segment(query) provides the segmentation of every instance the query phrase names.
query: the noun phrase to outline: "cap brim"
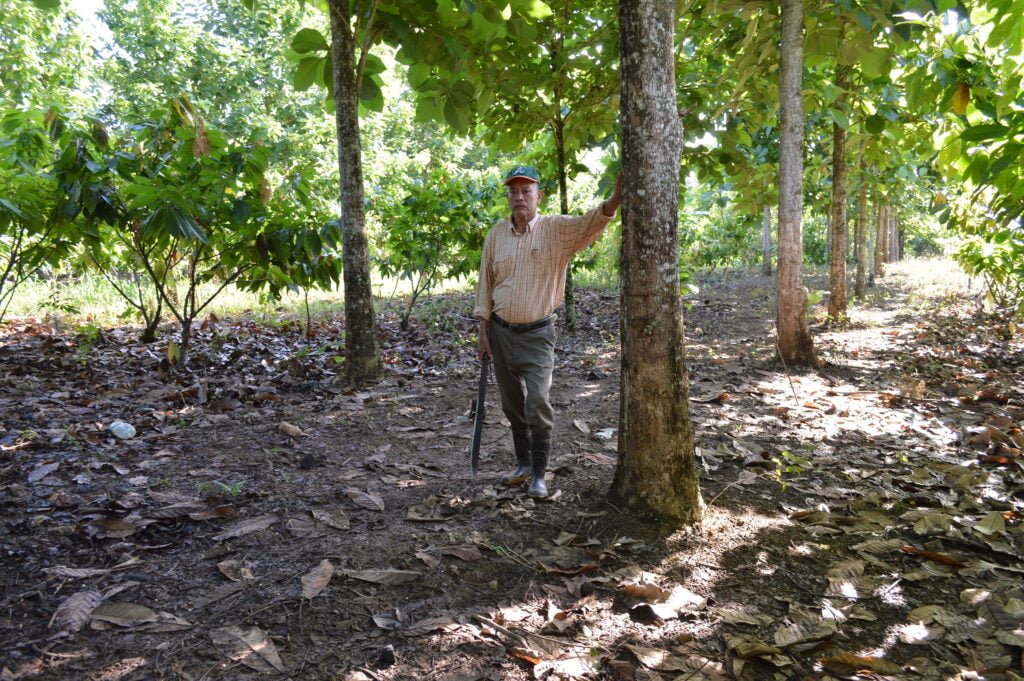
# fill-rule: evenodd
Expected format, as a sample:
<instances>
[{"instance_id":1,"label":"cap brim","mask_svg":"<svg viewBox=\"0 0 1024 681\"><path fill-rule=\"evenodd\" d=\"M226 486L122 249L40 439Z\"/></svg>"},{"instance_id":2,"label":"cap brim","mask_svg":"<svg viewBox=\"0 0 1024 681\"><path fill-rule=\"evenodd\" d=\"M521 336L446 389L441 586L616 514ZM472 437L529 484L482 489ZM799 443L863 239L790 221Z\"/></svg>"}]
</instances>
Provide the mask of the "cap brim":
<instances>
[{"instance_id":1,"label":"cap brim","mask_svg":"<svg viewBox=\"0 0 1024 681\"><path fill-rule=\"evenodd\" d=\"M536 179L526 175L517 175L507 178L503 184L508 185L512 180L517 179L525 179L530 181L534 183L540 183Z\"/></svg>"}]
</instances>

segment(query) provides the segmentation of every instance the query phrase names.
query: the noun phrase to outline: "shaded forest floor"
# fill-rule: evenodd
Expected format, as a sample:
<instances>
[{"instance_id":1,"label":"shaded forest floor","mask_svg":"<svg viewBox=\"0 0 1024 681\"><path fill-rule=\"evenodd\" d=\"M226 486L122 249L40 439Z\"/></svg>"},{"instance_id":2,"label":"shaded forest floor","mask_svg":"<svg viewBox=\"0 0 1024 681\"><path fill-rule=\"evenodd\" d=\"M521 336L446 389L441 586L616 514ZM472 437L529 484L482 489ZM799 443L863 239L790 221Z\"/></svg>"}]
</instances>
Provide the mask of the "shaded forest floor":
<instances>
[{"instance_id":1,"label":"shaded forest floor","mask_svg":"<svg viewBox=\"0 0 1024 681\"><path fill-rule=\"evenodd\" d=\"M38 320L15 320L0 334L0 623L2 679L240 679L270 676L298 679L633 679L1021 678L1024 638L1022 438L1024 369L1021 331L978 313L960 275L943 262L895 265L842 329L813 328L821 362L813 371L788 371L773 360L773 280L746 273L707 274L686 314L692 402L708 510L702 528L670 534L626 516L603 499L614 472L618 404L617 293L581 291L579 329L559 336L553 397L557 418L550 501L538 503L497 481L513 460L495 389L489 391L481 476L469 475L470 410L477 370L470 296L439 297L425 302L411 331L401 332L394 312L383 313L387 377L357 391L337 383L340 322L324 322L309 343L299 322L206 319L188 372L166 373L158 346L140 346L130 328L60 335ZM115 419L133 424L136 436L117 440L106 429Z\"/></svg>"}]
</instances>

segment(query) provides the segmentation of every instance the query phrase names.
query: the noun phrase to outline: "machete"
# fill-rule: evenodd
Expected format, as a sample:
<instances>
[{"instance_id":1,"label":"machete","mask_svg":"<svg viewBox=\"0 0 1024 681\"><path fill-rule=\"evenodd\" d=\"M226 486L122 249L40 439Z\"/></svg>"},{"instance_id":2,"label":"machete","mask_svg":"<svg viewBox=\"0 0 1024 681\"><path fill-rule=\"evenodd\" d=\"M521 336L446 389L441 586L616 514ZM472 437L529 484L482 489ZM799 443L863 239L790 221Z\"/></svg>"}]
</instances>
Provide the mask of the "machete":
<instances>
[{"instance_id":1,"label":"machete","mask_svg":"<svg viewBox=\"0 0 1024 681\"><path fill-rule=\"evenodd\" d=\"M470 456L471 471L474 477L477 475L479 462L480 445L485 409L484 405L490 361L490 356L484 355L482 358L475 410L473 433Z\"/></svg>"}]
</instances>

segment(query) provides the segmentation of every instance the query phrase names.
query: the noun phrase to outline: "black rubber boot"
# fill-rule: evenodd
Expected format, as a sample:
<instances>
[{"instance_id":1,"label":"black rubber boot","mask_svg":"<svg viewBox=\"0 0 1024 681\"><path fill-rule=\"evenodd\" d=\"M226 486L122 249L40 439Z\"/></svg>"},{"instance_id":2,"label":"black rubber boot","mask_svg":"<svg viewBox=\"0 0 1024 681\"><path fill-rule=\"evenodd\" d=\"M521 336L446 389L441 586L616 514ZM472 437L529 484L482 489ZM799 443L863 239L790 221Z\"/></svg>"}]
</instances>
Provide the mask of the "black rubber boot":
<instances>
[{"instance_id":1,"label":"black rubber boot","mask_svg":"<svg viewBox=\"0 0 1024 681\"><path fill-rule=\"evenodd\" d=\"M524 478L531 473L531 441L529 429L527 427L519 428L512 427L512 433L517 465L516 469L511 473L502 476L501 480L506 483L511 480L519 478Z\"/></svg>"},{"instance_id":2,"label":"black rubber boot","mask_svg":"<svg viewBox=\"0 0 1024 681\"><path fill-rule=\"evenodd\" d=\"M544 498L548 497L548 491L544 480L550 451L550 434L546 433L544 435L534 436L532 444L532 480L527 494L533 498Z\"/></svg>"}]
</instances>

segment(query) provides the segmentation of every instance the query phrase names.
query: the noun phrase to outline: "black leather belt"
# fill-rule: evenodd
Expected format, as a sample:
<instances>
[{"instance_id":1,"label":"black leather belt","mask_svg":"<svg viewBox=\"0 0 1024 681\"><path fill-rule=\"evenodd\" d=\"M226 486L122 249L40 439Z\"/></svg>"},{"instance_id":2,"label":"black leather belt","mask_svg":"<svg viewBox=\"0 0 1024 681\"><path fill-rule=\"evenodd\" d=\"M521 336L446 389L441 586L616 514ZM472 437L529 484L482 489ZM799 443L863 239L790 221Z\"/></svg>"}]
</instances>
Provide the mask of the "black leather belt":
<instances>
[{"instance_id":1,"label":"black leather belt","mask_svg":"<svg viewBox=\"0 0 1024 681\"><path fill-rule=\"evenodd\" d=\"M496 314L492 313L491 318L492 321L514 333L524 333L544 328L552 324L554 319L554 314L535 322L519 324L513 324L504 320Z\"/></svg>"}]
</instances>

